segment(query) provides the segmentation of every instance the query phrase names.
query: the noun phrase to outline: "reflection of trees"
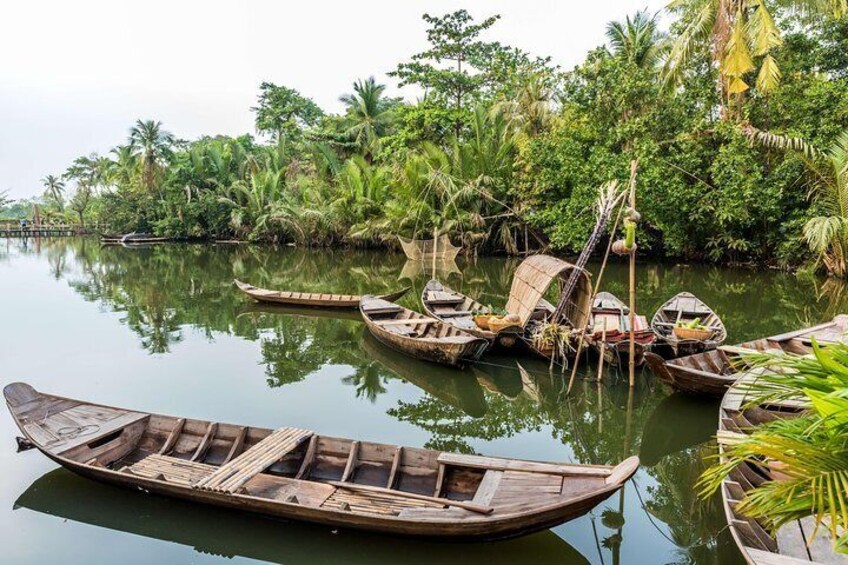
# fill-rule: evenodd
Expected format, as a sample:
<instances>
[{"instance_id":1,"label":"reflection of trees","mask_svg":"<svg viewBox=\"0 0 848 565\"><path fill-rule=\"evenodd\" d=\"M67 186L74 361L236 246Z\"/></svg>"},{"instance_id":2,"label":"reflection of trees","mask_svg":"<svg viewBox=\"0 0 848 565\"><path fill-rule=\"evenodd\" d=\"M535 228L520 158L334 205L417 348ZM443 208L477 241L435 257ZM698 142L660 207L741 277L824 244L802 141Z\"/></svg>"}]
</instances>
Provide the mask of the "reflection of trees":
<instances>
[{"instance_id":1,"label":"reflection of trees","mask_svg":"<svg viewBox=\"0 0 848 565\"><path fill-rule=\"evenodd\" d=\"M658 483L647 488L647 494L651 497L645 503L648 512L656 519L664 523L668 530L668 535L678 548L676 563L720 564L739 562L739 556L725 529L724 515L719 494L703 501L698 496L695 487L698 478L705 468L709 459L716 451L715 442L710 442L666 456L655 466L647 471Z\"/></svg>"}]
</instances>

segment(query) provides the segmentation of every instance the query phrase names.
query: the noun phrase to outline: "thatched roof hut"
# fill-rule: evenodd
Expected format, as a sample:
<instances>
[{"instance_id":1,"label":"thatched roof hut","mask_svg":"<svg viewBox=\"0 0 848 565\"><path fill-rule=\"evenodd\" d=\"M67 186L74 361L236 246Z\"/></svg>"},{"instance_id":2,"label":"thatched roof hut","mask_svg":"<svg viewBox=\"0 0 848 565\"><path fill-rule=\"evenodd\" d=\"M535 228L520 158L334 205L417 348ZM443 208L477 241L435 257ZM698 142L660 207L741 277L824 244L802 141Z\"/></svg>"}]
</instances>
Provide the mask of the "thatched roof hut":
<instances>
[{"instance_id":1,"label":"thatched roof hut","mask_svg":"<svg viewBox=\"0 0 848 565\"><path fill-rule=\"evenodd\" d=\"M506 308L508 313L518 315L522 327L526 326L536 312L542 311L544 315L553 315L553 309L544 297L551 285L556 281L561 290L572 273L579 269L577 284L564 312L565 321L575 328L584 328L588 325L591 309L592 288L589 273L568 262L546 255L533 255L525 259L516 270Z\"/></svg>"}]
</instances>

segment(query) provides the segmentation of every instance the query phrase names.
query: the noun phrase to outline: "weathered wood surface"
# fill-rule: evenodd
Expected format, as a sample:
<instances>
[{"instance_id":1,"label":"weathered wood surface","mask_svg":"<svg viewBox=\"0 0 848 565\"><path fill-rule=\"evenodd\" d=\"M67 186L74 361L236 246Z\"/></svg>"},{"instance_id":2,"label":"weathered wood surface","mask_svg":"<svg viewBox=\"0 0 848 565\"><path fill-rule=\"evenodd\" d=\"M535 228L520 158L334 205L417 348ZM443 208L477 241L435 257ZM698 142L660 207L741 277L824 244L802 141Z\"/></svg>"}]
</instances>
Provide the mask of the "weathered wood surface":
<instances>
[{"instance_id":1,"label":"weathered wood surface","mask_svg":"<svg viewBox=\"0 0 848 565\"><path fill-rule=\"evenodd\" d=\"M473 299L447 287L437 280L429 280L422 291L422 304L426 314L441 321L478 337L492 341L497 337L495 333L478 327L473 318L473 314L488 311L488 308Z\"/></svg>"},{"instance_id":2,"label":"weathered wood surface","mask_svg":"<svg viewBox=\"0 0 848 565\"><path fill-rule=\"evenodd\" d=\"M318 308L356 309L361 298L359 295L343 294L317 293L289 291L279 291L255 287L247 283L237 280L233 280L238 289L251 298L259 302ZM389 301L397 300L409 291L409 286L398 291L378 296Z\"/></svg>"},{"instance_id":3,"label":"weathered wood surface","mask_svg":"<svg viewBox=\"0 0 848 565\"><path fill-rule=\"evenodd\" d=\"M690 355L714 349L723 343L727 338L727 330L721 318L705 303L693 294L686 292L682 292L673 297L661 306L654 315L651 322L651 326L660 341L667 345L672 356ZM674 327L679 323L687 323L699 318L701 324L711 329L713 334L708 338L703 340L679 339L674 332Z\"/></svg>"},{"instance_id":4,"label":"weathered wood surface","mask_svg":"<svg viewBox=\"0 0 848 565\"><path fill-rule=\"evenodd\" d=\"M593 349L609 364L627 366L629 362L630 334L630 324L629 307L614 295L608 292L600 292L595 297L592 303L592 313L587 340ZM656 336L644 316L636 315L634 319L634 331L635 351L634 364L639 367L644 361L644 354L649 351L656 340Z\"/></svg>"},{"instance_id":5,"label":"weathered wood surface","mask_svg":"<svg viewBox=\"0 0 848 565\"><path fill-rule=\"evenodd\" d=\"M732 346L719 345L716 349L665 361L657 356L646 355L648 362L655 376L673 388L691 394L721 397L737 379L740 373L747 370L746 354L757 353L808 355L813 351L809 340L822 338L821 344L826 347L830 343L834 343L835 335L839 335L838 339L848 341L845 331L848 330L848 316L840 315L830 322Z\"/></svg>"},{"instance_id":6,"label":"weathered wood surface","mask_svg":"<svg viewBox=\"0 0 848 565\"><path fill-rule=\"evenodd\" d=\"M639 460L629 459L615 467L573 465L447 454L432 450L321 436L296 428L267 429L137 412L39 393L24 383L15 383L3 389L8 408L23 434L51 459L80 475L120 486L230 508L246 510L278 517L397 534L451 538L493 539L538 531L584 514L614 493L635 471ZM91 419L123 426L72 447L55 447L47 433L37 437L28 430L54 417L52 425L66 419ZM136 413L142 418L125 418Z\"/></svg>"},{"instance_id":7,"label":"weathered wood surface","mask_svg":"<svg viewBox=\"0 0 848 565\"><path fill-rule=\"evenodd\" d=\"M772 471L767 465L758 465L755 470L750 463L742 463L724 481L721 489L723 505L731 534L747 562L752 565L796 565L812 563L842 565L848 564L848 555L834 552L829 535L823 526L818 529L817 536L813 539L814 517L809 517L786 524L773 536L757 521L736 511L736 507L744 498L749 490L772 479ZM763 406L751 408L748 386L757 379L761 371L741 373L737 380L727 391L721 402L717 436L721 463L726 462L725 450L742 439L758 424L778 418L790 417L807 407L803 402L797 401L779 407Z\"/></svg>"},{"instance_id":8,"label":"weathered wood surface","mask_svg":"<svg viewBox=\"0 0 848 565\"><path fill-rule=\"evenodd\" d=\"M360 311L369 330L374 337L386 345L398 351L417 358L450 366L460 367L475 361L489 348L490 342L439 320L426 317L416 312L379 298L367 296L360 300Z\"/></svg>"}]
</instances>

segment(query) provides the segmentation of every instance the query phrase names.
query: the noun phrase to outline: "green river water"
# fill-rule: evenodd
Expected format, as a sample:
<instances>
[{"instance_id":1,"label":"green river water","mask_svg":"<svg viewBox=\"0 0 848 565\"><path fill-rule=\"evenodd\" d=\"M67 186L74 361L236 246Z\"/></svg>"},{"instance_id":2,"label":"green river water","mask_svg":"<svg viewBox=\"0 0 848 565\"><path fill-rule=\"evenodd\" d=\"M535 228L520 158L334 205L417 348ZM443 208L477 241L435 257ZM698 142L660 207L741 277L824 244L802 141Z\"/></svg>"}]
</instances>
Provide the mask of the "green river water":
<instances>
[{"instance_id":1,"label":"green river water","mask_svg":"<svg viewBox=\"0 0 848 565\"><path fill-rule=\"evenodd\" d=\"M233 245L166 245L142 248L104 247L92 239L0 240L0 361L2 384L21 379L44 391L147 411L264 427L297 426L330 435L472 453L611 465L635 453L643 466L623 490L581 518L539 534L496 543L440 543L410 540L273 520L118 489L75 477L35 451L15 454L15 426L5 409L0 417L0 563L390 563L736 563L742 561L727 531L718 500L699 501L693 486L713 448L718 403L671 394L645 369L632 392L614 367L601 385L582 379L568 397L561 374L549 375L547 364L527 357L519 360L534 378L523 382L512 357L488 357L472 370L451 370L406 358L377 343L353 314L341 317L306 311L262 308L252 304L231 285L234 276L260 286L313 291L364 293L414 287L401 303L416 308L429 272L393 253L311 250ZM845 309L848 294L835 285L782 273L641 263L638 273L639 310L650 314L671 295L686 289L706 300L726 320L730 344L824 320ZM464 259L439 274L449 285L489 304L504 305L517 259ZM615 263L607 270L605 289L626 297L627 266ZM591 360L580 377L596 372Z\"/></svg>"}]
</instances>

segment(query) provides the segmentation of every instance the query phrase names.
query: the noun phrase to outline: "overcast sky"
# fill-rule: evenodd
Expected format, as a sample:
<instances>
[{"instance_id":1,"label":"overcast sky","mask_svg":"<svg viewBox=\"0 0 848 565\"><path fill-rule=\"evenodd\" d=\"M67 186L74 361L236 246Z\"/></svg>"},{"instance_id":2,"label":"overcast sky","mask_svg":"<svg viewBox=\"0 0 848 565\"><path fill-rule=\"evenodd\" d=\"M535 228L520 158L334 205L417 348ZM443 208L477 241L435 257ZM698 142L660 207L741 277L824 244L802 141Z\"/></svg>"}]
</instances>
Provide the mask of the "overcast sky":
<instances>
[{"instance_id":1,"label":"overcast sky","mask_svg":"<svg viewBox=\"0 0 848 565\"><path fill-rule=\"evenodd\" d=\"M393 0L360 0L355 2L252 0L239 2L214 0L74 1L27 0L4 3L0 39L0 189L14 198L30 197L43 191L39 179L48 174L60 174L75 157L93 152L103 153L126 140L128 130L137 118L161 120L167 130L186 140L203 135L253 133L253 113L259 82L269 81L298 89L328 111L339 111L338 95L350 91L354 79L373 75L390 85L390 94L414 98L414 93L399 91L385 73L426 46L424 11L437 16L463 7L478 19L497 13L503 17L485 36L539 55L549 55L566 70L581 62L588 50L604 42L605 23L642 9L660 10L667 0L608 0L582 3L559 0Z\"/></svg>"}]
</instances>

